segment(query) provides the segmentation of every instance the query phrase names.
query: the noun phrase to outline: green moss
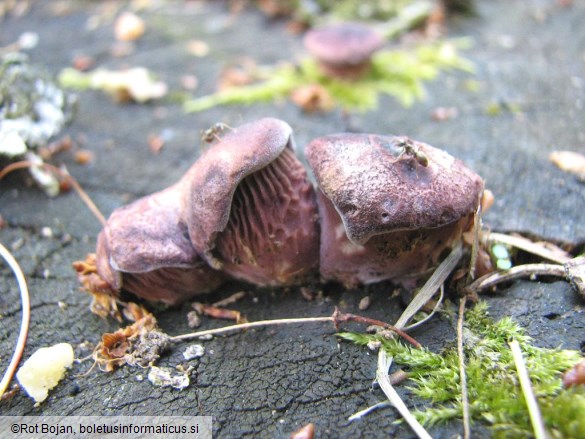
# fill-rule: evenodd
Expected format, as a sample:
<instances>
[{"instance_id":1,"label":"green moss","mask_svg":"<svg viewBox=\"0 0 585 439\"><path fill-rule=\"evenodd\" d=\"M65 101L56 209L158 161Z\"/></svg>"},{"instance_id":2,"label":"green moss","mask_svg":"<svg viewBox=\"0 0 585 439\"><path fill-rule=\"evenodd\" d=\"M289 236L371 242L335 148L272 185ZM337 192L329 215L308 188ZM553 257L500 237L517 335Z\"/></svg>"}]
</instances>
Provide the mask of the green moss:
<instances>
[{"instance_id":1,"label":"green moss","mask_svg":"<svg viewBox=\"0 0 585 439\"><path fill-rule=\"evenodd\" d=\"M380 52L373 57L371 70L366 76L358 81L348 81L327 77L321 73L315 61L309 59L302 61L298 67L287 65L277 67L269 71L262 72L262 80L256 84L228 89L221 92L187 101L184 106L185 111L190 112L202 111L218 105L239 104L249 104L286 99L292 91L303 85L316 84L321 85L331 96L337 105L348 110L365 111L377 109L379 94L387 94L393 96L404 106L410 106L417 100L424 98L425 92L424 83L435 79L442 71L453 70L473 71L471 63L460 56L458 50L467 46L469 42L462 40L421 46L415 49L405 49Z\"/></svg>"},{"instance_id":2,"label":"green moss","mask_svg":"<svg viewBox=\"0 0 585 439\"><path fill-rule=\"evenodd\" d=\"M576 438L585 436L585 392L584 388L567 390L562 389L561 374L580 360L581 356L578 351L540 348L533 345L531 339L518 324L508 317L496 322L489 317L486 304L481 302L466 313L464 332L467 381L471 416L474 421L486 423L492 427L495 437L532 437L532 430L526 405L519 386L515 365L508 344L509 340L517 340L520 344L546 427L554 437ZM440 353L434 353L427 349L416 349L394 340L388 340L378 335L344 333L339 336L362 345L375 340L381 341L383 349L394 357L395 362L409 371L411 378L410 387L414 394L431 402L430 408L414 412L419 420L428 426L462 417L459 371L456 347L452 346Z\"/></svg>"}]
</instances>

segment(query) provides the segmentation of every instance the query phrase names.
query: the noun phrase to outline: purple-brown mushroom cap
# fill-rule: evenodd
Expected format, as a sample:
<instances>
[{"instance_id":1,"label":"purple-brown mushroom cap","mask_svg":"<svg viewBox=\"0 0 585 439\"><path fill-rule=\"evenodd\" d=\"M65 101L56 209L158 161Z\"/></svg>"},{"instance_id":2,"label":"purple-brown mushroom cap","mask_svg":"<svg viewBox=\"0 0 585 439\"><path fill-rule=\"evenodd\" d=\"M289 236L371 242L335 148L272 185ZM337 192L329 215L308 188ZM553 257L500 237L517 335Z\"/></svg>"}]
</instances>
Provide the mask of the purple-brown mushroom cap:
<instances>
[{"instance_id":1,"label":"purple-brown mushroom cap","mask_svg":"<svg viewBox=\"0 0 585 439\"><path fill-rule=\"evenodd\" d=\"M356 23L342 23L319 28L308 31L303 39L306 50L320 62L327 72L335 76L358 77L363 71L360 66L368 67L371 56L384 45L385 40L382 35L364 25ZM357 68L357 72L352 70L352 66Z\"/></svg>"},{"instance_id":2,"label":"purple-brown mushroom cap","mask_svg":"<svg viewBox=\"0 0 585 439\"><path fill-rule=\"evenodd\" d=\"M391 231L438 227L450 223L475 210L483 187L483 180L461 162L444 151L419 142L413 142L414 147L428 156L428 166L422 166L413 158L404 153L400 158L402 137L396 137L347 133L326 136L313 140L306 150L307 158L322 192L333 202L343 221L349 239L358 244L364 243L373 236Z\"/></svg>"},{"instance_id":3,"label":"purple-brown mushroom cap","mask_svg":"<svg viewBox=\"0 0 585 439\"><path fill-rule=\"evenodd\" d=\"M313 189L308 180L304 169L293 153L294 143L290 126L284 122L274 118L265 118L239 127L228 132L196 162L189 172L190 188L186 204L190 239L197 252L214 268L221 269L232 276L261 285L278 285L290 283L315 269L318 262L318 227L317 208Z\"/></svg>"},{"instance_id":4,"label":"purple-brown mushroom cap","mask_svg":"<svg viewBox=\"0 0 585 439\"><path fill-rule=\"evenodd\" d=\"M419 274L436 264L442 251L450 245L468 226L478 205L483 188L483 180L462 163L445 152L425 144L408 140L413 149L426 157L426 163L420 164L415 155L405 153L403 146L406 138L364 134L336 134L315 139L306 149L307 160L312 169L319 188L318 197L321 221L321 274L326 279L336 279L350 285Z\"/></svg>"},{"instance_id":5,"label":"purple-brown mushroom cap","mask_svg":"<svg viewBox=\"0 0 585 439\"><path fill-rule=\"evenodd\" d=\"M216 288L224 279L223 275L209 267L196 252L189 240L186 223L179 217L183 183L180 183L164 190L137 200L114 211L98 237L97 252L97 271L115 292L123 288L142 298L173 304L183 301L193 296Z\"/></svg>"}]
</instances>

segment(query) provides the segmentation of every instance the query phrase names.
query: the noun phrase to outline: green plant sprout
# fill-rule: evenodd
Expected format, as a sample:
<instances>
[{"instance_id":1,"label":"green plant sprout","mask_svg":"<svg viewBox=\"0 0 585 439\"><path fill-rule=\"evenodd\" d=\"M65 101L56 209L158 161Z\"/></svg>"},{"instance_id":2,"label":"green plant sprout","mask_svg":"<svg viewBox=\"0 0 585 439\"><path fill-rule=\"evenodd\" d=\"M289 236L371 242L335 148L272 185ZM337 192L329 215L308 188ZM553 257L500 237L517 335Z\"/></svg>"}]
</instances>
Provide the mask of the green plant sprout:
<instances>
[{"instance_id":1,"label":"green plant sprout","mask_svg":"<svg viewBox=\"0 0 585 439\"><path fill-rule=\"evenodd\" d=\"M458 51L469 46L469 40L460 40L423 45L413 49L402 49L382 51L373 56L370 70L361 80L351 81L329 78L320 71L316 61L309 59L303 60L297 65L287 64L271 68L260 69L256 75L261 82L250 85L230 88L217 93L186 101L184 105L185 112L197 112L221 105L246 104L284 100L296 89L302 86L313 84L321 86L331 97L335 104L346 110L354 110L363 112L377 108L379 94L387 94L393 96L404 106L409 107L417 100L425 97L424 83L435 79L442 71L451 70L473 71L472 63L460 56Z\"/></svg>"},{"instance_id":2,"label":"green plant sprout","mask_svg":"<svg viewBox=\"0 0 585 439\"><path fill-rule=\"evenodd\" d=\"M581 353L575 350L547 349L534 346L531 339L518 324L507 316L496 323L489 316L486 302L480 302L474 308L467 311L464 332L467 380L471 419L489 424L495 437L531 437L533 433L526 403L521 394L517 373L508 341L515 340L520 344L546 427L552 437L575 438L585 437L585 391L584 386L562 389L561 374L581 360ZM340 333L340 337L361 345L380 342L381 348L394 357L394 361L408 371L411 382L410 390L417 396L430 401L431 405L427 409L415 411L414 415L424 425L430 426L462 417L461 390L456 346L452 346L440 353L434 353L425 348L417 349L376 334Z\"/></svg>"}]
</instances>

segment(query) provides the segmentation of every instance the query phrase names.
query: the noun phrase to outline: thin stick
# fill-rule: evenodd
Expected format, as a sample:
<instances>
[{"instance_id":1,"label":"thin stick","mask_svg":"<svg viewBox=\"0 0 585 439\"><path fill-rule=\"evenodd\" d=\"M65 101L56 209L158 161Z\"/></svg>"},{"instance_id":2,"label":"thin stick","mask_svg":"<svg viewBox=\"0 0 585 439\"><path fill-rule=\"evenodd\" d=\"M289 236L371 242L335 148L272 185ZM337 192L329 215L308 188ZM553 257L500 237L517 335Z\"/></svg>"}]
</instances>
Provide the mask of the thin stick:
<instances>
[{"instance_id":1,"label":"thin stick","mask_svg":"<svg viewBox=\"0 0 585 439\"><path fill-rule=\"evenodd\" d=\"M225 327L201 331L185 334L170 337L170 341L174 343L198 338L211 335L215 335L227 333L233 331L238 331L258 327L291 324L321 322L334 322L332 315L327 317L294 318L287 319L267 320L238 324Z\"/></svg>"},{"instance_id":2,"label":"thin stick","mask_svg":"<svg viewBox=\"0 0 585 439\"><path fill-rule=\"evenodd\" d=\"M390 330L394 332L417 348L421 348L422 346L420 343L400 329L395 326L386 323L379 320L364 317L349 313L341 313L336 309L333 316L333 320L336 326L340 323L348 321L363 323L371 325L379 326Z\"/></svg>"},{"instance_id":3,"label":"thin stick","mask_svg":"<svg viewBox=\"0 0 585 439\"><path fill-rule=\"evenodd\" d=\"M211 335L221 334L233 331L244 330L256 327L271 326L290 324L306 323L325 322L332 322L337 329L340 323L344 323L350 321L372 325L379 326L393 331L412 344L417 348L421 347L420 343L400 329L381 321L349 313L342 313L336 307L332 316L324 317L295 318L283 319L267 320L238 324L225 327L174 336L170 338L170 342L179 342Z\"/></svg>"},{"instance_id":4,"label":"thin stick","mask_svg":"<svg viewBox=\"0 0 585 439\"><path fill-rule=\"evenodd\" d=\"M520 383L527 405L532 425L536 439L546 439L547 436L540 410L535 396L532 387L530 379L522 354L520 346L517 340L512 340L509 343L517 371Z\"/></svg>"},{"instance_id":5,"label":"thin stick","mask_svg":"<svg viewBox=\"0 0 585 439\"><path fill-rule=\"evenodd\" d=\"M88 195L74 178L69 174L54 166L47 163L36 163L29 161L20 161L8 165L0 171L0 181L9 173L19 169L26 169L34 167L42 167L56 174L70 184L78 194L81 199L103 226L106 224L106 219Z\"/></svg>"},{"instance_id":6,"label":"thin stick","mask_svg":"<svg viewBox=\"0 0 585 439\"><path fill-rule=\"evenodd\" d=\"M467 384L464 352L463 347L463 325L464 315L467 298L467 296L463 296L460 301L458 321L457 324L457 346L460 377L461 392L464 430L464 439L468 439L471 437L470 422L469 405Z\"/></svg>"},{"instance_id":7,"label":"thin stick","mask_svg":"<svg viewBox=\"0 0 585 439\"><path fill-rule=\"evenodd\" d=\"M30 302L29 293L25 277L18 263L7 249L0 243L0 254L4 259L13 271L17 281L21 297L22 311L21 326L15 349L10 363L0 383L0 398L3 394L11 381L23 353L27 338L30 319Z\"/></svg>"},{"instance_id":8,"label":"thin stick","mask_svg":"<svg viewBox=\"0 0 585 439\"><path fill-rule=\"evenodd\" d=\"M524 265L517 266L503 272L490 273L478 279L467 287L466 290L471 293L476 293L494 286L500 283L523 277L537 275L552 276L566 278L565 268L561 265L551 264L526 264Z\"/></svg>"}]
</instances>

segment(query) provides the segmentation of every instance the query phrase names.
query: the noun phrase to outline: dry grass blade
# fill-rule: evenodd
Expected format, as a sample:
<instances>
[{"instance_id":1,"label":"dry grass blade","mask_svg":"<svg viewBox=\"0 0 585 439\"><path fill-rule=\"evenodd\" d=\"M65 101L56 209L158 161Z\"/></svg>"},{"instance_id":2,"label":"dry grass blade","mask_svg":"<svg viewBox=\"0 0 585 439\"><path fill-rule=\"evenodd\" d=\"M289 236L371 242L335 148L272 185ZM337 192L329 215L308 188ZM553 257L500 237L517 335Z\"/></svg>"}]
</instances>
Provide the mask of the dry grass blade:
<instances>
[{"instance_id":1,"label":"dry grass blade","mask_svg":"<svg viewBox=\"0 0 585 439\"><path fill-rule=\"evenodd\" d=\"M434 272L408 306L397 321L394 326L399 329L403 329L408 322L432 297L451 273L463 255L462 244L458 243L447 257L441 263Z\"/></svg>"},{"instance_id":2,"label":"dry grass blade","mask_svg":"<svg viewBox=\"0 0 585 439\"><path fill-rule=\"evenodd\" d=\"M376 378L379 384L391 403L398 411L419 438L432 439L432 437L417 420L404 403L390 382L388 372L392 359L383 349L380 348L378 356L378 364L376 374Z\"/></svg>"},{"instance_id":3,"label":"dry grass blade","mask_svg":"<svg viewBox=\"0 0 585 439\"><path fill-rule=\"evenodd\" d=\"M440 295L435 305L430 313L426 317L421 320L417 322L404 327L404 331L409 331L418 327L422 325L428 321L433 317L440 307L444 298L444 284L441 284L439 291Z\"/></svg>"},{"instance_id":4,"label":"dry grass blade","mask_svg":"<svg viewBox=\"0 0 585 439\"><path fill-rule=\"evenodd\" d=\"M490 232L485 238L486 241L491 242L496 242L508 245L538 256L542 258L559 264L563 264L569 261L572 257L571 255L560 248L550 243L536 243L524 237Z\"/></svg>"},{"instance_id":5,"label":"dry grass blade","mask_svg":"<svg viewBox=\"0 0 585 439\"><path fill-rule=\"evenodd\" d=\"M0 243L0 254L11 268L15 276L20 290L22 309L22 315L20 331L12 358L8 367L0 383L0 397L3 395L11 380L15 372L23 353L27 338L30 319L30 302L29 293L25 277L18 263L7 249Z\"/></svg>"},{"instance_id":6,"label":"dry grass blade","mask_svg":"<svg viewBox=\"0 0 585 439\"><path fill-rule=\"evenodd\" d=\"M394 327L398 329L404 329L409 320L431 299L447 278L451 273L461 258L463 253L462 244L458 243L451 252L441 263L434 272L408 306L397 321ZM432 438L429 434L416 419L402 400L392 385L388 373L392 358L381 348L378 354L378 366L376 372L376 377L380 386L390 401L397 409L419 438Z\"/></svg>"},{"instance_id":7,"label":"dry grass blade","mask_svg":"<svg viewBox=\"0 0 585 439\"><path fill-rule=\"evenodd\" d=\"M530 379L522 354L520 346L517 340L512 340L509 343L518 374L521 387L527 404L530 417L536 439L544 439L548 438L544 425L541 413L533 391Z\"/></svg>"},{"instance_id":8,"label":"dry grass blade","mask_svg":"<svg viewBox=\"0 0 585 439\"><path fill-rule=\"evenodd\" d=\"M348 417L348 421L352 421L360 419L373 411L378 409L381 408L386 407L391 405L390 401L383 401L359 411Z\"/></svg>"},{"instance_id":9,"label":"dry grass blade","mask_svg":"<svg viewBox=\"0 0 585 439\"><path fill-rule=\"evenodd\" d=\"M459 365L462 406L463 415L464 435L464 439L469 439L471 436L470 423L469 402L467 386L464 351L463 348L463 325L464 315L467 298L467 296L463 296L460 301L458 322L457 325L457 346Z\"/></svg>"}]
</instances>

